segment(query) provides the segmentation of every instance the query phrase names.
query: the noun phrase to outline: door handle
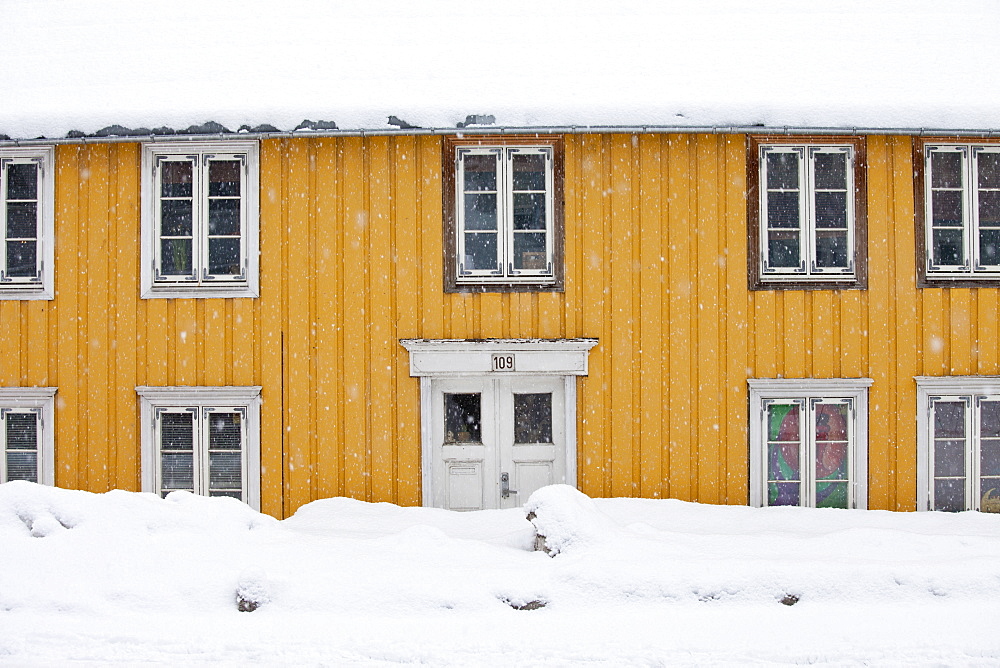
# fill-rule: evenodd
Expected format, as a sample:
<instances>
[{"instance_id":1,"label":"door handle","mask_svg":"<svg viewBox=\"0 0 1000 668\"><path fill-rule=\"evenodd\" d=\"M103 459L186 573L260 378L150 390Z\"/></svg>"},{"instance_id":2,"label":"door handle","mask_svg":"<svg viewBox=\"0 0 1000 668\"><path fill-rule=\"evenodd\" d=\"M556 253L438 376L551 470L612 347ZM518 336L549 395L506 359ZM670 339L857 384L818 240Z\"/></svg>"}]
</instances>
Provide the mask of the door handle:
<instances>
[{"instance_id":1,"label":"door handle","mask_svg":"<svg viewBox=\"0 0 1000 668\"><path fill-rule=\"evenodd\" d=\"M510 480L509 473L505 472L502 472L500 477L501 489L501 497L506 499L512 494L516 494L519 492L510 489Z\"/></svg>"}]
</instances>

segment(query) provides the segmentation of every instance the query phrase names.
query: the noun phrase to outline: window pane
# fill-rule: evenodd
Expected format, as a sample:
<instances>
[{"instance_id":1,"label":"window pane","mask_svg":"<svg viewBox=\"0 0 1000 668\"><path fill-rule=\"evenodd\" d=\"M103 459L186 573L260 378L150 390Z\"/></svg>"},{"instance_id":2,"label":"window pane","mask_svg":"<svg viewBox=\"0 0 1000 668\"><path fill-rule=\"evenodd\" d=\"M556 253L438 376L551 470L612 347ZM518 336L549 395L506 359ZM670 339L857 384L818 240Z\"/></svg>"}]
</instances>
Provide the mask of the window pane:
<instances>
[{"instance_id":1,"label":"window pane","mask_svg":"<svg viewBox=\"0 0 1000 668\"><path fill-rule=\"evenodd\" d=\"M514 233L514 269L544 270L548 267L545 249L546 233Z\"/></svg>"},{"instance_id":2,"label":"window pane","mask_svg":"<svg viewBox=\"0 0 1000 668\"><path fill-rule=\"evenodd\" d=\"M11 200L35 200L39 197L37 191L38 167L34 164L10 164L7 168L7 190L6 199Z\"/></svg>"},{"instance_id":3,"label":"window pane","mask_svg":"<svg viewBox=\"0 0 1000 668\"><path fill-rule=\"evenodd\" d=\"M242 477L241 452L236 452L210 452L209 457L209 483L212 490L222 489L231 490L242 490Z\"/></svg>"},{"instance_id":4,"label":"window pane","mask_svg":"<svg viewBox=\"0 0 1000 668\"><path fill-rule=\"evenodd\" d=\"M984 401L980 403L980 419L981 425L980 432L982 437L1000 437L1000 401Z\"/></svg>"},{"instance_id":5,"label":"window pane","mask_svg":"<svg viewBox=\"0 0 1000 668\"><path fill-rule=\"evenodd\" d=\"M162 239L161 244L161 263L160 272L165 275L192 275L192 244L191 239Z\"/></svg>"},{"instance_id":6,"label":"window pane","mask_svg":"<svg viewBox=\"0 0 1000 668\"><path fill-rule=\"evenodd\" d=\"M535 393L533 394L514 394L514 411L515 443L552 443L552 393Z\"/></svg>"},{"instance_id":7,"label":"window pane","mask_svg":"<svg viewBox=\"0 0 1000 668\"><path fill-rule=\"evenodd\" d=\"M768 506L796 506L800 505L800 483L796 482L768 482Z\"/></svg>"},{"instance_id":8,"label":"window pane","mask_svg":"<svg viewBox=\"0 0 1000 668\"><path fill-rule=\"evenodd\" d=\"M498 269L497 254L497 234L481 232L477 233L465 233L465 248L464 267L466 271L479 270L494 270Z\"/></svg>"},{"instance_id":9,"label":"window pane","mask_svg":"<svg viewBox=\"0 0 1000 668\"><path fill-rule=\"evenodd\" d=\"M1000 476L1000 439L982 439L980 446L980 473L984 476Z\"/></svg>"},{"instance_id":10,"label":"window pane","mask_svg":"<svg viewBox=\"0 0 1000 668\"><path fill-rule=\"evenodd\" d=\"M799 153L782 153L768 152L766 156L767 189L799 189L799 173L798 169Z\"/></svg>"},{"instance_id":11,"label":"window pane","mask_svg":"<svg viewBox=\"0 0 1000 668\"><path fill-rule=\"evenodd\" d=\"M816 226L820 228L847 228L847 192L817 192L815 196L816 220Z\"/></svg>"},{"instance_id":12,"label":"window pane","mask_svg":"<svg viewBox=\"0 0 1000 668\"><path fill-rule=\"evenodd\" d=\"M965 440L935 440L934 447L934 477L964 477L966 470L966 455Z\"/></svg>"},{"instance_id":13,"label":"window pane","mask_svg":"<svg viewBox=\"0 0 1000 668\"><path fill-rule=\"evenodd\" d=\"M38 434L38 421L35 413L8 413L5 419L6 423L6 447L10 450L36 450L38 446L37 440Z\"/></svg>"},{"instance_id":14,"label":"window pane","mask_svg":"<svg viewBox=\"0 0 1000 668\"><path fill-rule=\"evenodd\" d=\"M978 172L978 188L1000 188L1000 153L990 152L981 152L977 154Z\"/></svg>"},{"instance_id":15,"label":"window pane","mask_svg":"<svg viewBox=\"0 0 1000 668\"><path fill-rule=\"evenodd\" d=\"M965 480L964 479L951 479L935 480L934 485L934 510L955 512L964 510L966 509L965 498Z\"/></svg>"},{"instance_id":16,"label":"window pane","mask_svg":"<svg viewBox=\"0 0 1000 668\"><path fill-rule=\"evenodd\" d=\"M234 498L242 501L242 491L230 490L209 490L209 497L223 497Z\"/></svg>"},{"instance_id":17,"label":"window pane","mask_svg":"<svg viewBox=\"0 0 1000 668\"><path fill-rule=\"evenodd\" d=\"M815 187L822 189L847 189L847 155L843 153L832 153L818 152L813 155Z\"/></svg>"},{"instance_id":18,"label":"window pane","mask_svg":"<svg viewBox=\"0 0 1000 668\"><path fill-rule=\"evenodd\" d=\"M186 411L182 413L161 413L159 417L160 421L160 450L193 450L194 426L194 412Z\"/></svg>"},{"instance_id":19,"label":"window pane","mask_svg":"<svg viewBox=\"0 0 1000 668\"><path fill-rule=\"evenodd\" d=\"M166 161L161 164L161 197L170 197L191 198L193 194L192 182L193 170L193 163L188 161Z\"/></svg>"},{"instance_id":20,"label":"window pane","mask_svg":"<svg viewBox=\"0 0 1000 668\"><path fill-rule=\"evenodd\" d=\"M799 197L799 192L767 192L767 212L768 218L767 227L785 227L798 228L800 220Z\"/></svg>"},{"instance_id":21,"label":"window pane","mask_svg":"<svg viewBox=\"0 0 1000 668\"><path fill-rule=\"evenodd\" d=\"M800 244L798 232L770 231L769 235L768 252L768 265L772 267L799 267L801 263Z\"/></svg>"},{"instance_id":22,"label":"window pane","mask_svg":"<svg viewBox=\"0 0 1000 668\"><path fill-rule=\"evenodd\" d=\"M991 226L1000 225L1000 191L980 191L979 196L979 223L982 225Z\"/></svg>"},{"instance_id":23,"label":"window pane","mask_svg":"<svg viewBox=\"0 0 1000 668\"><path fill-rule=\"evenodd\" d=\"M466 194L465 199L465 213L464 224L466 230L497 230L497 196L493 194Z\"/></svg>"},{"instance_id":24,"label":"window pane","mask_svg":"<svg viewBox=\"0 0 1000 668\"><path fill-rule=\"evenodd\" d=\"M180 236L192 236L193 204L191 200L162 200L161 205L161 236L173 237Z\"/></svg>"},{"instance_id":25,"label":"window pane","mask_svg":"<svg viewBox=\"0 0 1000 668\"><path fill-rule=\"evenodd\" d=\"M181 490L194 491L194 476L193 453L171 452L162 452L161 457L161 489L166 490Z\"/></svg>"},{"instance_id":26,"label":"window pane","mask_svg":"<svg viewBox=\"0 0 1000 668\"><path fill-rule=\"evenodd\" d=\"M37 234L37 202L7 203L7 230L6 234L8 238L33 239Z\"/></svg>"},{"instance_id":27,"label":"window pane","mask_svg":"<svg viewBox=\"0 0 1000 668\"><path fill-rule=\"evenodd\" d=\"M226 196L240 196L241 164L238 160L211 160L209 164L209 197Z\"/></svg>"},{"instance_id":28,"label":"window pane","mask_svg":"<svg viewBox=\"0 0 1000 668\"><path fill-rule=\"evenodd\" d=\"M209 273L219 275L240 275L241 269L240 238L209 238Z\"/></svg>"},{"instance_id":29,"label":"window pane","mask_svg":"<svg viewBox=\"0 0 1000 668\"><path fill-rule=\"evenodd\" d=\"M823 231L817 232L816 243L816 265L821 268L846 268L848 265L847 232L837 232Z\"/></svg>"},{"instance_id":30,"label":"window pane","mask_svg":"<svg viewBox=\"0 0 1000 668\"><path fill-rule=\"evenodd\" d=\"M514 195L513 226L515 230L544 230L546 226L545 213L545 193L530 194L518 193Z\"/></svg>"},{"instance_id":31,"label":"window pane","mask_svg":"<svg viewBox=\"0 0 1000 668\"><path fill-rule=\"evenodd\" d=\"M984 265L1000 265L1000 230L995 229L989 230L981 230L979 235L980 251L980 263Z\"/></svg>"},{"instance_id":32,"label":"window pane","mask_svg":"<svg viewBox=\"0 0 1000 668\"><path fill-rule=\"evenodd\" d=\"M963 221L963 209L962 194L957 191L933 191L932 196L932 226L937 227L950 227L961 226Z\"/></svg>"},{"instance_id":33,"label":"window pane","mask_svg":"<svg viewBox=\"0 0 1000 668\"><path fill-rule=\"evenodd\" d=\"M446 394L444 395L445 413L445 443L468 442L481 443L481 397L480 393L458 394Z\"/></svg>"},{"instance_id":34,"label":"window pane","mask_svg":"<svg viewBox=\"0 0 1000 668\"><path fill-rule=\"evenodd\" d=\"M240 222L241 200L237 199L214 199L209 201L209 235L240 235Z\"/></svg>"},{"instance_id":35,"label":"window pane","mask_svg":"<svg viewBox=\"0 0 1000 668\"><path fill-rule=\"evenodd\" d=\"M7 451L6 458L7 471L6 482L17 480L33 482L38 482L37 476L38 462L38 455L36 451Z\"/></svg>"},{"instance_id":36,"label":"window pane","mask_svg":"<svg viewBox=\"0 0 1000 668\"><path fill-rule=\"evenodd\" d=\"M845 481L838 482L825 482L817 483L816 488L816 508L838 508L847 509L849 500L848 489L849 482Z\"/></svg>"},{"instance_id":37,"label":"window pane","mask_svg":"<svg viewBox=\"0 0 1000 668\"><path fill-rule=\"evenodd\" d=\"M463 155L462 162L464 173L464 191L497 191L496 171L497 167L497 158L495 154L487 155Z\"/></svg>"},{"instance_id":38,"label":"window pane","mask_svg":"<svg viewBox=\"0 0 1000 668\"><path fill-rule=\"evenodd\" d=\"M936 229L932 231L933 261L937 265L963 265L963 235L962 230L945 229L941 230Z\"/></svg>"},{"instance_id":39,"label":"window pane","mask_svg":"<svg viewBox=\"0 0 1000 668\"><path fill-rule=\"evenodd\" d=\"M934 406L934 437L939 439L944 438L965 438L966 434L966 403L962 401L935 401Z\"/></svg>"},{"instance_id":40,"label":"window pane","mask_svg":"<svg viewBox=\"0 0 1000 668\"><path fill-rule=\"evenodd\" d=\"M962 188L962 153L949 151L933 151L931 155L931 188Z\"/></svg>"},{"instance_id":41,"label":"window pane","mask_svg":"<svg viewBox=\"0 0 1000 668\"><path fill-rule=\"evenodd\" d=\"M1000 513L1000 477L982 477L980 483L979 494L980 504L979 509L983 512Z\"/></svg>"},{"instance_id":42,"label":"window pane","mask_svg":"<svg viewBox=\"0 0 1000 668\"><path fill-rule=\"evenodd\" d=\"M513 179L513 190L518 191L545 191L545 155L524 155L515 153L512 157Z\"/></svg>"},{"instance_id":43,"label":"window pane","mask_svg":"<svg viewBox=\"0 0 1000 668\"><path fill-rule=\"evenodd\" d=\"M6 275L10 277L32 277L37 275L37 241L7 241L6 246L7 259Z\"/></svg>"},{"instance_id":44,"label":"window pane","mask_svg":"<svg viewBox=\"0 0 1000 668\"><path fill-rule=\"evenodd\" d=\"M230 413L212 412L209 416L209 448L213 450L219 449L240 450L242 446L242 416L238 413Z\"/></svg>"}]
</instances>

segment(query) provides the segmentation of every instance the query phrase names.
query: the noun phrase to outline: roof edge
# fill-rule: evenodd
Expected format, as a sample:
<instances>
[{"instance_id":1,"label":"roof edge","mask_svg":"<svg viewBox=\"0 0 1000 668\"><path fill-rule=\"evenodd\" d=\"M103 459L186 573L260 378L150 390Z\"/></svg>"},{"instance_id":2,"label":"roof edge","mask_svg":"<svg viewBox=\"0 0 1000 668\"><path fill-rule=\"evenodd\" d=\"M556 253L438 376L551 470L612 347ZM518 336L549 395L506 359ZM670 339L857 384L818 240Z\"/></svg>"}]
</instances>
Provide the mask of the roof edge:
<instances>
[{"instance_id":1,"label":"roof edge","mask_svg":"<svg viewBox=\"0 0 1000 668\"><path fill-rule=\"evenodd\" d=\"M500 136L510 134L742 134L769 135L889 135L949 137L976 137L985 138L1000 137L1000 129L905 127L896 128L849 126L837 127L738 125L714 125L708 126L686 125L569 125L565 126L531 126L414 128L410 127L386 129L305 129L289 131L272 130L207 133L100 135L75 136L62 138L0 139L0 147L66 144L209 141L221 141L237 139L257 139L389 136L458 135Z\"/></svg>"}]
</instances>

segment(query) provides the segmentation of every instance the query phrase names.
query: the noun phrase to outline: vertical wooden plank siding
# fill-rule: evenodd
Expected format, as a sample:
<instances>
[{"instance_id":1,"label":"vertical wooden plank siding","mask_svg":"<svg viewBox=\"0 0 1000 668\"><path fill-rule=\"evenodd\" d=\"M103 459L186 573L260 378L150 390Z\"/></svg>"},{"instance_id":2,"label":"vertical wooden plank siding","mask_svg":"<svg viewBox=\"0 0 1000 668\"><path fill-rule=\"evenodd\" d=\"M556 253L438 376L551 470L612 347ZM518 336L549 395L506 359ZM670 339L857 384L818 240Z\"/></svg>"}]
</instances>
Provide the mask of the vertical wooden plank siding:
<instances>
[{"instance_id":1,"label":"vertical wooden plank siding","mask_svg":"<svg viewBox=\"0 0 1000 668\"><path fill-rule=\"evenodd\" d=\"M401 338L597 337L588 376L578 381L578 485L586 494L661 497L739 504L747 502L747 378L871 377L869 428L869 506L913 510L916 468L914 375L1000 374L1000 289L916 289L910 137L868 137L868 290L747 291L746 136L619 134L565 136L565 291L560 293L444 294L442 286L441 145L438 137L275 139L261 142L261 296L257 299L139 299L140 146L127 143L58 146L56 153L56 300L0 302L0 386L57 386L56 439L57 485L96 491L139 488L139 426L135 385L262 385L262 510L283 517L313 499L339 495L416 505L421 499L419 382L410 376Z\"/></svg>"}]
</instances>

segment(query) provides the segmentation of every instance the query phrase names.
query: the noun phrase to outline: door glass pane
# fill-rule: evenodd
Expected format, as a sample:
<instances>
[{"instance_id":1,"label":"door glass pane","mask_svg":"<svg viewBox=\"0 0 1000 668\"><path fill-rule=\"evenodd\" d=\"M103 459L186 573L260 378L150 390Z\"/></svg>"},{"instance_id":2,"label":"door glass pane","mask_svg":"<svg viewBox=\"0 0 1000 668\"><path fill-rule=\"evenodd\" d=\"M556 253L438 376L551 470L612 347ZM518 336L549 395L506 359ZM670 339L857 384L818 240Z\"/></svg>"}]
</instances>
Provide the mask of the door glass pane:
<instances>
[{"instance_id":1,"label":"door glass pane","mask_svg":"<svg viewBox=\"0 0 1000 668\"><path fill-rule=\"evenodd\" d=\"M801 408L799 404L772 404L767 407L767 419L768 441L767 449L768 465L768 505L799 505L801 492L800 446L801 442L800 422Z\"/></svg>"},{"instance_id":2,"label":"door glass pane","mask_svg":"<svg viewBox=\"0 0 1000 668\"><path fill-rule=\"evenodd\" d=\"M444 397L445 411L445 443L481 443L481 393L457 394L445 393Z\"/></svg>"},{"instance_id":3,"label":"door glass pane","mask_svg":"<svg viewBox=\"0 0 1000 668\"><path fill-rule=\"evenodd\" d=\"M552 393L533 393L531 394L514 394L514 409L515 443L552 443Z\"/></svg>"}]
</instances>

